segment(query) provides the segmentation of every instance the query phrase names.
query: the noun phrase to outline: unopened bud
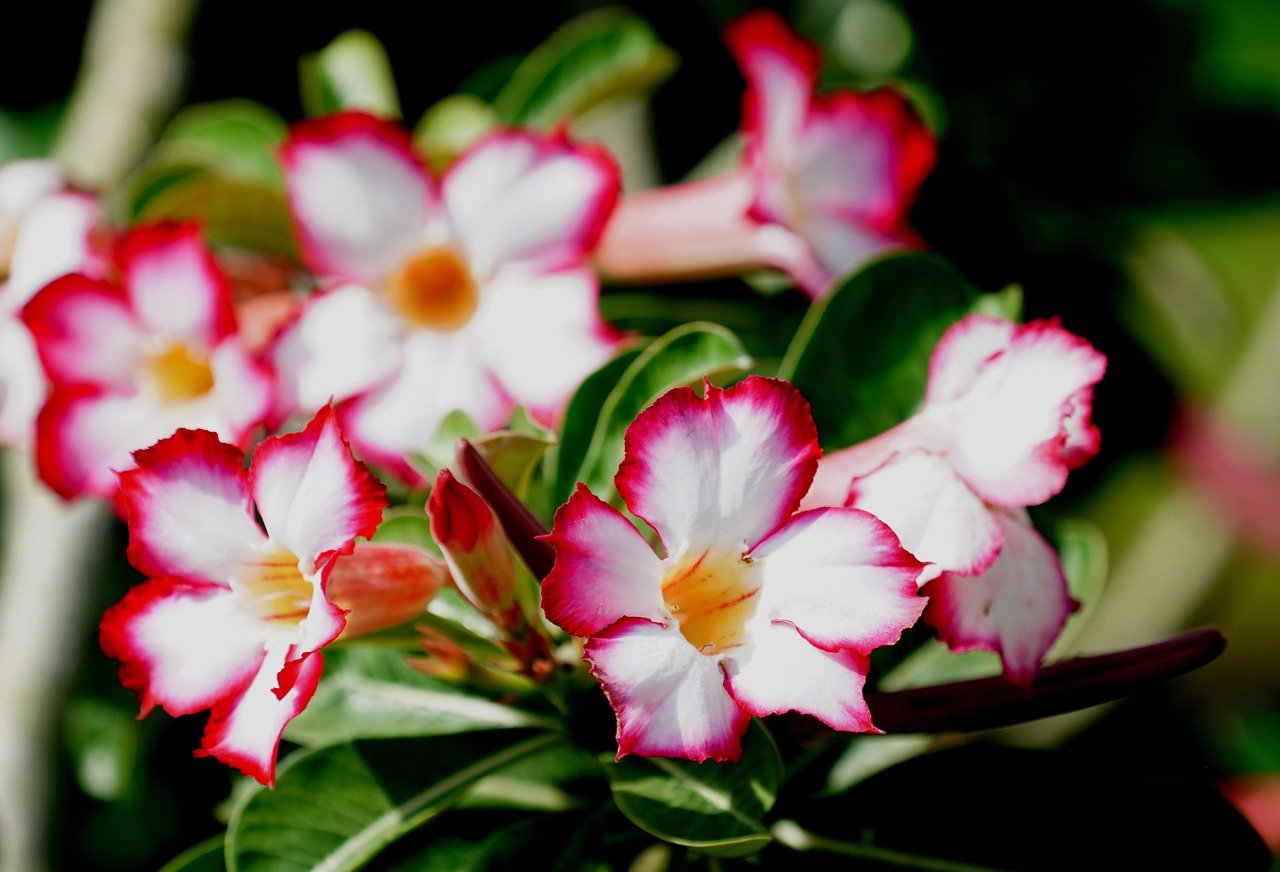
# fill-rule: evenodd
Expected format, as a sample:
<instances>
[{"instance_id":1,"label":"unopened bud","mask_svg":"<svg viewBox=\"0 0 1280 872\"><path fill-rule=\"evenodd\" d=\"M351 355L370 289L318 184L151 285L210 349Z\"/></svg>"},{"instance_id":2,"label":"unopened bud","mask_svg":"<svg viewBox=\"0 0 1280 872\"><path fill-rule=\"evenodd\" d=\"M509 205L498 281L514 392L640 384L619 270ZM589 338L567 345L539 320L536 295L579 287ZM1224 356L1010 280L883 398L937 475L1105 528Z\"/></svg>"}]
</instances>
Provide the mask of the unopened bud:
<instances>
[{"instance_id":1,"label":"unopened bud","mask_svg":"<svg viewBox=\"0 0 1280 872\"><path fill-rule=\"evenodd\" d=\"M440 544L457 588L476 608L494 618L507 630L516 630L519 609L515 602L515 572L507 541L494 513L481 497L469 487L455 479L448 469L439 472L427 506L433 537Z\"/></svg>"},{"instance_id":2,"label":"unopened bud","mask_svg":"<svg viewBox=\"0 0 1280 872\"><path fill-rule=\"evenodd\" d=\"M326 592L335 604L349 611L342 637L347 638L372 633L407 622L420 616L448 577L447 566L433 555L413 546L361 542L351 554L338 558L329 577Z\"/></svg>"}]
</instances>

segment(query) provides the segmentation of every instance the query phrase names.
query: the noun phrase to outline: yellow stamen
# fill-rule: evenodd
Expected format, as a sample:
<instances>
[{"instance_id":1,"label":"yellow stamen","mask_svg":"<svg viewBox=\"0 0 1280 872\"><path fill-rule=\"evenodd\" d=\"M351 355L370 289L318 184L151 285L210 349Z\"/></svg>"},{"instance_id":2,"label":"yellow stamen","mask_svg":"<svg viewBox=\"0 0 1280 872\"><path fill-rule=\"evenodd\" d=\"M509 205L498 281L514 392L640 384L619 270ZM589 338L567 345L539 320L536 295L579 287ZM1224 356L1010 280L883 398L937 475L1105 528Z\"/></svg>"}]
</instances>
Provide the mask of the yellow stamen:
<instances>
[{"instance_id":1,"label":"yellow stamen","mask_svg":"<svg viewBox=\"0 0 1280 872\"><path fill-rule=\"evenodd\" d=\"M207 355L181 343L174 343L161 352L150 356L146 363L145 369L160 399L167 403L185 402L196 399L208 393L214 387L214 377Z\"/></svg>"},{"instance_id":2,"label":"yellow stamen","mask_svg":"<svg viewBox=\"0 0 1280 872\"><path fill-rule=\"evenodd\" d=\"M418 325L441 331L452 331L464 326L476 312L479 302L479 289L467 265L453 250L441 247L421 251L412 256L387 278L387 290L390 300L405 318Z\"/></svg>"},{"instance_id":3,"label":"yellow stamen","mask_svg":"<svg viewBox=\"0 0 1280 872\"><path fill-rule=\"evenodd\" d=\"M246 573L232 584L236 591L246 598L248 606L264 620L296 623L308 615L312 597L312 585L304 576L294 555L285 549L278 548L270 554L245 566Z\"/></svg>"},{"instance_id":4,"label":"yellow stamen","mask_svg":"<svg viewBox=\"0 0 1280 872\"><path fill-rule=\"evenodd\" d=\"M749 558L731 555L719 556L704 553L683 559L667 572L662 587L664 601L679 623L681 632L691 644L705 654L723 653L741 643L746 625L757 609L760 586Z\"/></svg>"}]
</instances>

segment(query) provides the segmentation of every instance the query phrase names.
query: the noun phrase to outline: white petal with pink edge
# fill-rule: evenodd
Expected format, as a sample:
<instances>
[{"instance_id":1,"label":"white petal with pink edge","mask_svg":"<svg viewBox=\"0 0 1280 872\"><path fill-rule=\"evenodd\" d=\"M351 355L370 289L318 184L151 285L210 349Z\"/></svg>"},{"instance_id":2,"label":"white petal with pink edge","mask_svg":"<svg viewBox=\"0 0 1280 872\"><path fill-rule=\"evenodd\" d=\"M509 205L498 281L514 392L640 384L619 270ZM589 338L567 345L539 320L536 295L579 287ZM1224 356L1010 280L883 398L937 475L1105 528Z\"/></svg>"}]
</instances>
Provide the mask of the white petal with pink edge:
<instances>
[{"instance_id":1,"label":"white petal with pink edge","mask_svg":"<svg viewBox=\"0 0 1280 872\"><path fill-rule=\"evenodd\" d=\"M305 580L311 584L311 597L306 616L297 626L295 638L286 655L286 663L278 678L278 693L289 692L297 678L306 658L337 638L345 627L345 612L329 599L326 592L327 582L335 560L330 558L317 573L304 575Z\"/></svg>"},{"instance_id":2,"label":"white petal with pink edge","mask_svg":"<svg viewBox=\"0 0 1280 872\"><path fill-rule=\"evenodd\" d=\"M217 408L220 419L219 431L233 444L243 444L252 430L269 416L274 403L274 376L269 367L249 354L238 337L234 335L223 340L210 354L209 364L214 380L210 403Z\"/></svg>"},{"instance_id":3,"label":"white petal with pink edge","mask_svg":"<svg viewBox=\"0 0 1280 872\"><path fill-rule=\"evenodd\" d=\"M741 753L741 737L749 721L749 715L741 709L725 687L725 678L717 659L699 654L674 627L666 627L644 620L625 619L586 643L584 655L608 696L618 718L618 758L627 755L677 757L700 762L709 758L716 761L737 760Z\"/></svg>"},{"instance_id":4,"label":"white petal with pink edge","mask_svg":"<svg viewBox=\"0 0 1280 872\"><path fill-rule=\"evenodd\" d=\"M619 174L611 159L600 149L572 144L561 135L544 136L507 130L490 136L473 147L450 168L442 182L442 197L449 221L475 272L484 277L500 265L524 265L541 271L580 265L598 238L619 194Z\"/></svg>"},{"instance_id":5,"label":"white petal with pink edge","mask_svg":"<svg viewBox=\"0 0 1280 872\"><path fill-rule=\"evenodd\" d=\"M994 317L974 315L962 319L950 327L939 340L931 356L925 402L928 406L951 402L960 398L970 390L979 376L995 357L1007 349L1018 327L1014 322Z\"/></svg>"},{"instance_id":6,"label":"white petal with pink edge","mask_svg":"<svg viewBox=\"0 0 1280 872\"><path fill-rule=\"evenodd\" d=\"M302 249L309 266L321 274L371 282L395 267L400 260L422 244L436 209L432 182L413 150L408 137L396 124L362 113L352 112L305 122L294 127L282 152L288 198Z\"/></svg>"},{"instance_id":7,"label":"white petal with pink edge","mask_svg":"<svg viewBox=\"0 0 1280 872\"><path fill-rule=\"evenodd\" d=\"M394 376L401 366L404 327L401 320L378 294L361 285L347 284L320 294L309 301L297 319L282 331L272 348L270 355L278 374L281 399L290 414L297 412L310 415L332 400L339 402L371 389Z\"/></svg>"},{"instance_id":8,"label":"white petal with pink edge","mask_svg":"<svg viewBox=\"0 0 1280 872\"><path fill-rule=\"evenodd\" d=\"M1082 429L1076 410L1089 402L1092 390L1105 371L1105 357L1080 338L1049 322L1035 322L1018 327L1007 350L992 359L983 369L964 396L953 404L954 432L950 459L957 472L988 502L1013 507L1040 504L1061 490L1071 466L1081 462L1077 450L1070 458L1064 457L1070 419L1073 432Z\"/></svg>"},{"instance_id":9,"label":"white petal with pink edge","mask_svg":"<svg viewBox=\"0 0 1280 872\"><path fill-rule=\"evenodd\" d=\"M529 409L549 419L558 413L584 378L609 359L617 343L612 331L601 319L598 306L599 283L592 269L578 269L540 275L514 269L503 269L484 287L474 327L480 350L507 394Z\"/></svg>"},{"instance_id":10,"label":"white petal with pink edge","mask_svg":"<svg viewBox=\"0 0 1280 872\"><path fill-rule=\"evenodd\" d=\"M542 604L548 618L567 632L576 636L593 636L623 617L644 618L661 623L669 617L661 592L663 565L630 521L580 485L566 503L557 510L552 532L546 540L555 550L555 565L542 584Z\"/></svg>"},{"instance_id":11,"label":"white petal with pink edge","mask_svg":"<svg viewBox=\"0 0 1280 872\"><path fill-rule=\"evenodd\" d=\"M266 538L253 517L241 451L220 441L209 431L182 430L133 456L137 467L120 474L121 497L130 528L129 560L137 569L151 576L171 576L200 580L225 586L242 564L266 544Z\"/></svg>"},{"instance_id":12,"label":"white petal with pink edge","mask_svg":"<svg viewBox=\"0 0 1280 872\"><path fill-rule=\"evenodd\" d=\"M786 161L790 159L811 104L819 63L818 52L813 45L798 37L775 12L757 12L740 17L726 28L725 37L747 81L743 118L744 131L757 138L771 161Z\"/></svg>"},{"instance_id":13,"label":"white petal with pink edge","mask_svg":"<svg viewBox=\"0 0 1280 872\"><path fill-rule=\"evenodd\" d=\"M87 383L131 388L144 354L145 330L137 321L126 300L113 285L78 275L60 277L37 293L24 307L22 317L36 342L44 367L52 382Z\"/></svg>"},{"instance_id":14,"label":"white petal with pink edge","mask_svg":"<svg viewBox=\"0 0 1280 872\"><path fill-rule=\"evenodd\" d=\"M74 272L97 273L101 267L98 256L90 251L90 234L100 219L100 209L94 197L79 193L63 193L46 197L34 205L24 218L15 241L7 289L0 295L1 307L17 308L25 303L43 286L57 277Z\"/></svg>"},{"instance_id":15,"label":"white petal with pink edge","mask_svg":"<svg viewBox=\"0 0 1280 872\"><path fill-rule=\"evenodd\" d=\"M629 509L655 527L670 555L708 551L742 554L782 524L794 511L811 483L820 451L808 404L792 385L776 380L753 376L726 390L707 386L705 399L687 387L670 391L641 413L625 432L625 458L615 479Z\"/></svg>"},{"instance_id":16,"label":"white petal with pink edge","mask_svg":"<svg viewBox=\"0 0 1280 872\"><path fill-rule=\"evenodd\" d=\"M957 651L988 650L1000 653L1007 677L1021 684L1029 683L1077 604L1071 599L1058 555L1026 520L1002 511L996 513L1003 532L1004 546L998 558L986 572L976 578L945 574L925 587L930 601L924 617L948 646Z\"/></svg>"},{"instance_id":17,"label":"white petal with pink edge","mask_svg":"<svg viewBox=\"0 0 1280 872\"><path fill-rule=\"evenodd\" d=\"M738 704L750 714L761 716L789 711L796 711L811 715L835 729L852 732L877 732L862 694L869 663L866 657L850 651L829 652L813 646L792 626L783 622L760 621L750 634L751 644L729 661L729 690Z\"/></svg>"},{"instance_id":18,"label":"white petal with pink edge","mask_svg":"<svg viewBox=\"0 0 1280 872\"><path fill-rule=\"evenodd\" d=\"M384 487L352 456L339 430L332 408L325 407L302 431L264 440L256 450L249 473L250 489L270 539L296 556L308 570L317 567L326 554L350 552L357 537L371 537L379 522L386 500Z\"/></svg>"},{"instance_id":19,"label":"white petal with pink edge","mask_svg":"<svg viewBox=\"0 0 1280 872\"><path fill-rule=\"evenodd\" d=\"M280 737L287 723L305 707L314 693L323 669L322 655L315 653L302 662L290 690L281 699L273 692L285 660L285 649L277 648L269 651L249 686L238 696L224 700L214 706L204 733L201 749L196 754L212 756L268 786L274 785L276 759Z\"/></svg>"},{"instance_id":20,"label":"white petal with pink edge","mask_svg":"<svg viewBox=\"0 0 1280 872\"><path fill-rule=\"evenodd\" d=\"M9 258L22 221L30 209L43 197L53 194L65 185L65 179L58 165L53 160L31 159L9 161L0 166L0 275L8 272L10 263Z\"/></svg>"},{"instance_id":21,"label":"white petal with pink edge","mask_svg":"<svg viewBox=\"0 0 1280 872\"><path fill-rule=\"evenodd\" d=\"M801 513L755 548L749 557L760 566L763 584L756 620L787 622L795 626L808 642L828 650L847 648L865 654L878 647L894 644L903 631L915 623L927 603L918 594L916 581L922 566L903 549L889 527L873 516L857 509L830 508Z\"/></svg>"},{"instance_id":22,"label":"white petal with pink edge","mask_svg":"<svg viewBox=\"0 0 1280 872\"><path fill-rule=\"evenodd\" d=\"M848 504L867 511L884 521L897 535L903 546L918 559L930 565L921 577L921 584L946 570L971 575L984 571L995 560L1003 541L1000 526L985 503L959 478L944 457L922 451L911 451L899 455L874 472L852 480Z\"/></svg>"},{"instance_id":23,"label":"white petal with pink edge","mask_svg":"<svg viewBox=\"0 0 1280 872\"><path fill-rule=\"evenodd\" d=\"M257 672L265 656L261 624L242 609L237 597L227 589L165 580L152 580L135 587L103 616L99 635L104 653L120 662L121 684L139 693L144 714L158 704L174 717L200 711L243 689Z\"/></svg>"},{"instance_id":24,"label":"white petal with pink edge","mask_svg":"<svg viewBox=\"0 0 1280 872\"><path fill-rule=\"evenodd\" d=\"M155 224L138 227L127 234L116 245L116 260L135 316L149 333L162 335L169 339L195 343L208 347L235 331L235 319L231 304L231 289L203 241L199 227L187 224Z\"/></svg>"},{"instance_id":25,"label":"white petal with pink edge","mask_svg":"<svg viewBox=\"0 0 1280 872\"><path fill-rule=\"evenodd\" d=\"M28 450L34 440L35 420L46 394L47 384L33 339L24 324L7 314L0 313L0 444Z\"/></svg>"}]
</instances>

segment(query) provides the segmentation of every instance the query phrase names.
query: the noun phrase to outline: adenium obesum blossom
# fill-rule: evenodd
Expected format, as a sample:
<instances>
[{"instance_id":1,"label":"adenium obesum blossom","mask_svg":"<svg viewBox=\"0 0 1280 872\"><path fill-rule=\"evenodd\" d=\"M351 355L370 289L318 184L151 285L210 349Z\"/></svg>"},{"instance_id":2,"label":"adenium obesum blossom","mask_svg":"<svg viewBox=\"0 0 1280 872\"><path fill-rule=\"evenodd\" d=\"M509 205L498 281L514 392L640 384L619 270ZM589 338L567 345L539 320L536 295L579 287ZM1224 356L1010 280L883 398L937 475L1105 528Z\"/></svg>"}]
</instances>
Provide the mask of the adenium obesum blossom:
<instances>
[{"instance_id":1,"label":"adenium obesum blossom","mask_svg":"<svg viewBox=\"0 0 1280 872\"><path fill-rule=\"evenodd\" d=\"M597 259L604 273L619 279L683 278L737 273L767 267L783 270L811 297L822 297L834 279L875 256L896 248L917 246L905 219L920 184L932 169L937 152L934 139L902 96L890 90L815 93L820 59L817 48L794 33L777 13L759 10L730 24L725 35L747 81L742 127L746 150L740 167L720 176L624 197L602 240Z\"/></svg>"},{"instance_id":2,"label":"adenium obesum blossom","mask_svg":"<svg viewBox=\"0 0 1280 872\"><path fill-rule=\"evenodd\" d=\"M508 131L490 135L461 156L438 181L428 173L406 133L394 123L353 111L296 125L282 151L287 191L305 261L327 284L279 339L273 356L282 378L282 414L313 409L334 398L352 443L367 456L412 481L420 479L406 458L425 449L445 415L460 408L486 429L500 425L518 404L545 418L557 411L584 377L609 357L616 338L598 314L598 279L586 261L617 198L618 169L601 149L571 143L565 136Z\"/></svg>"},{"instance_id":3,"label":"adenium obesum blossom","mask_svg":"<svg viewBox=\"0 0 1280 872\"><path fill-rule=\"evenodd\" d=\"M119 476L130 536L128 557L148 577L102 618L100 638L104 653L120 661L120 681L140 695L144 714L159 704L173 716L211 710L200 750L269 785L273 781L277 747L283 728L310 700L322 671L320 649L343 632L345 615L326 592L337 559L352 552L356 539L373 535L386 502L384 488L351 455L330 408L325 408L302 431L262 441L246 473L242 451L204 430L183 430L134 455L136 467Z\"/></svg>"},{"instance_id":4,"label":"adenium obesum blossom","mask_svg":"<svg viewBox=\"0 0 1280 872\"><path fill-rule=\"evenodd\" d=\"M38 292L21 311L51 386L36 423L36 460L41 477L54 491L67 498L88 494L110 497L117 491L116 472L131 467L131 453L182 427L207 429L241 446L272 409L274 380L269 367L249 354L238 334L228 285L194 225L157 224L137 227L116 242L111 265L117 273L110 281L77 272L57 279Z\"/></svg>"},{"instance_id":5,"label":"adenium obesum blossom","mask_svg":"<svg viewBox=\"0 0 1280 872\"><path fill-rule=\"evenodd\" d=\"M686 388L672 390L639 415L625 433L625 457L615 481L628 509L658 532L664 553L659 557L632 523L582 486L557 513L549 541L555 549L555 566L542 585L546 616L573 635L587 637L584 654L618 715L618 754L735 760L750 716L804 711L841 731L876 731L862 694L871 650L894 643L926 605L915 584L921 568L884 523L865 511L839 507L796 512L812 480L820 451L807 402L786 382L752 377L725 391L707 385L705 398Z\"/></svg>"},{"instance_id":6,"label":"adenium obesum blossom","mask_svg":"<svg viewBox=\"0 0 1280 872\"><path fill-rule=\"evenodd\" d=\"M47 161L15 161L0 167L0 277L6 277L0 284L0 444L26 449L33 444L35 420L48 388L31 335L19 316L22 308L40 288L53 279L72 272L101 276L106 266L106 237L100 226L100 208L95 196L70 190L55 164Z\"/></svg>"},{"instance_id":7,"label":"adenium obesum blossom","mask_svg":"<svg viewBox=\"0 0 1280 872\"><path fill-rule=\"evenodd\" d=\"M931 601L924 618L954 650L984 649L1000 653L1007 676L1021 683L1029 682L1074 608L1056 553L1031 525L1024 508L1045 502L1062 489L1070 472L1097 453L1100 435L1090 420L1094 387L1105 371L1105 357L1081 338L1046 320L1024 325L975 314L950 327L934 350L923 408L908 421L870 441L824 456L805 506L850 505L871 511L891 526L914 555L929 564L920 579Z\"/></svg>"}]
</instances>

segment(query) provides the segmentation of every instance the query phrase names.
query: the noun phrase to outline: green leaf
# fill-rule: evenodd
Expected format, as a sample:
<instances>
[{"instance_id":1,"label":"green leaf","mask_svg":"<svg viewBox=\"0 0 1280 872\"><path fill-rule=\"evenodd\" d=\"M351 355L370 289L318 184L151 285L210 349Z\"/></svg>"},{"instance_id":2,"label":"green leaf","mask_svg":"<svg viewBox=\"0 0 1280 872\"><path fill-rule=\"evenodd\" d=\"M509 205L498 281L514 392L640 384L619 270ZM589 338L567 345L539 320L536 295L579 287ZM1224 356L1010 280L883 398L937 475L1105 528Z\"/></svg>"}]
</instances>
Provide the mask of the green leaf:
<instances>
[{"instance_id":1,"label":"green leaf","mask_svg":"<svg viewBox=\"0 0 1280 872\"><path fill-rule=\"evenodd\" d=\"M1011 284L999 291L980 295L971 308L972 313L1018 322L1021 318L1023 305L1023 288L1017 284Z\"/></svg>"},{"instance_id":2,"label":"green leaf","mask_svg":"<svg viewBox=\"0 0 1280 872\"><path fill-rule=\"evenodd\" d=\"M226 872L224 836L220 834L192 847L161 867L160 872Z\"/></svg>"},{"instance_id":3,"label":"green leaf","mask_svg":"<svg viewBox=\"0 0 1280 872\"><path fill-rule=\"evenodd\" d=\"M823 446L828 451L852 445L885 431L909 417L920 403L926 386L929 360L937 341L949 326L971 311L979 292L945 261L933 255L903 254L877 260L844 281L826 300L816 305L805 319L780 368L779 377L791 380L811 404Z\"/></svg>"},{"instance_id":4,"label":"green leaf","mask_svg":"<svg viewBox=\"0 0 1280 872\"><path fill-rule=\"evenodd\" d=\"M387 511L371 540L375 542L409 545L420 548L434 554L440 554L439 547L431 536L429 520L421 508L406 506Z\"/></svg>"},{"instance_id":5,"label":"green leaf","mask_svg":"<svg viewBox=\"0 0 1280 872\"><path fill-rule=\"evenodd\" d=\"M258 182L247 182L202 171L183 173L179 170L161 189L150 195L137 211L136 220L141 221L170 220L196 220L203 225L206 238L213 243L280 255L296 259L298 255L289 211L283 195L280 191Z\"/></svg>"},{"instance_id":6,"label":"green leaf","mask_svg":"<svg viewBox=\"0 0 1280 872\"><path fill-rule=\"evenodd\" d=\"M200 165L241 180L261 182L278 189L283 187L283 177L276 153L288 134L284 119L267 108L248 100L230 100L189 107L178 114L166 129L156 150L157 159L177 164Z\"/></svg>"},{"instance_id":7,"label":"green leaf","mask_svg":"<svg viewBox=\"0 0 1280 872\"><path fill-rule=\"evenodd\" d=\"M429 677L407 665L401 652L368 646L353 645L326 652L325 673L310 703L287 727L286 738L309 747L333 745L358 739L433 736L499 728L553 727L554 721L467 693L455 685Z\"/></svg>"},{"instance_id":8,"label":"green leaf","mask_svg":"<svg viewBox=\"0 0 1280 872\"><path fill-rule=\"evenodd\" d=\"M57 103L22 112L0 108L0 165L14 159L44 157L51 154L60 122L65 109L65 104Z\"/></svg>"},{"instance_id":9,"label":"green leaf","mask_svg":"<svg viewBox=\"0 0 1280 872\"><path fill-rule=\"evenodd\" d=\"M743 755L738 763L693 763L681 760L629 757L605 766L616 805L635 825L659 838L717 856L744 856L753 854L772 839L761 819L773 806L782 777L782 763L771 737L759 721L753 721L743 741Z\"/></svg>"},{"instance_id":10,"label":"green leaf","mask_svg":"<svg viewBox=\"0 0 1280 872\"><path fill-rule=\"evenodd\" d=\"M1071 653L1075 641L1086 627L1100 600L1107 580L1109 566L1107 540L1100 528L1091 522L1079 519L1072 519L1058 522L1048 528L1049 536L1059 553L1071 596L1080 604L1080 608L1070 617L1046 659L1053 660L1067 656Z\"/></svg>"},{"instance_id":11,"label":"green leaf","mask_svg":"<svg viewBox=\"0 0 1280 872\"><path fill-rule=\"evenodd\" d=\"M506 486L519 497L523 498L527 495L531 478L547 450L554 444L552 440L525 433L508 430L493 433L473 441L475 447Z\"/></svg>"},{"instance_id":12,"label":"green leaf","mask_svg":"<svg viewBox=\"0 0 1280 872\"><path fill-rule=\"evenodd\" d=\"M572 491L596 430L603 407L625 373L642 351L638 348L631 348L623 351L586 378L571 398L562 420L558 445L551 449L548 462L552 505L557 506L564 502Z\"/></svg>"},{"instance_id":13,"label":"green leaf","mask_svg":"<svg viewBox=\"0 0 1280 872\"><path fill-rule=\"evenodd\" d=\"M612 492L612 479L623 457L623 436L626 429L639 413L668 391L677 387L696 383L704 378L717 379L741 375L752 363L737 337L725 328L709 323L693 323L676 328L653 342L632 361L602 406L591 441L580 468L568 478L569 482L583 481L597 494L603 496ZM567 499L572 489L571 483L562 498Z\"/></svg>"},{"instance_id":14,"label":"green leaf","mask_svg":"<svg viewBox=\"0 0 1280 872\"><path fill-rule=\"evenodd\" d=\"M227 836L226 855L230 872L301 872L305 870L341 871L358 869L385 847L458 802L475 782L521 759L564 740L558 734L540 733L519 741L507 730L404 740L364 741L304 751L290 757L279 769L275 790L256 790L234 816Z\"/></svg>"},{"instance_id":15,"label":"green leaf","mask_svg":"<svg viewBox=\"0 0 1280 872\"><path fill-rule=\"evenodd\" d=\"M372 34L362 30L349 30L340 35L319 52L304 56L299 65L301 99L306 115L323 116L350 109L365 110L381 116L400 117L401 108L389 59L383 46Z\"/></svg>"},{"instance_id":16,"label":"green leaf","mask_svg":"<svg viewBox=\"0 0 1280 872\"><path fill-rule=\"evenodd\" d=\"M659 42L651 27L632 13L620 8L604 8L585 13L564 24L521 62L494 101L494 107L504 123L546 128L578 116L609 99L650 91L669 76L677 64L675 53Z\"/></svg>"},{"instance_id":17,"label":"green leaf","mask_svg":"<svg viewBox=\"0 0 1280 872\"><path fill-rule=\"evenodd\" d=\"M426 155L433 169L442 170L484 136L501 125L501 120L491 105L473 94L453 94L437 102L424 113L414 130L414 142L419 151Z\"/></svg>"}]
</instances>

